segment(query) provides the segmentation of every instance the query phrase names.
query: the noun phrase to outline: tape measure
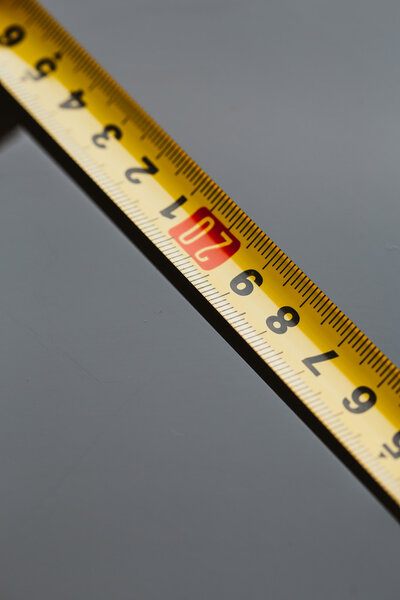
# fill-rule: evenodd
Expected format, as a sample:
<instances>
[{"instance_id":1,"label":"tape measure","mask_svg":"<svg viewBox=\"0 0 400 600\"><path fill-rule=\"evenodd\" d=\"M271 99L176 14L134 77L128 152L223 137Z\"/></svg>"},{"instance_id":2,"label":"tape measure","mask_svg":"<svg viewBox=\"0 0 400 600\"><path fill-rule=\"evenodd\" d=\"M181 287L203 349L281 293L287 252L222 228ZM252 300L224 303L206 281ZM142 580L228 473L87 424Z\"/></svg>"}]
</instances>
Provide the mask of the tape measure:
<instances>
[{"instance_id":1,"label":"tape measure","mask_svg":"<svg viewBox=\"0 0 400 600\"><path fill-rule=\"evenodd\" d=\"M97 64L41 6L30 0L0 0L0 83L51 139L112 203L130 219L202 296L236 332L244 346L282 384L273 386L301 402L305 414L325 432L338 453L398 517L400 501L400 371L295 264Z\"/></svg>"}]
</instances>

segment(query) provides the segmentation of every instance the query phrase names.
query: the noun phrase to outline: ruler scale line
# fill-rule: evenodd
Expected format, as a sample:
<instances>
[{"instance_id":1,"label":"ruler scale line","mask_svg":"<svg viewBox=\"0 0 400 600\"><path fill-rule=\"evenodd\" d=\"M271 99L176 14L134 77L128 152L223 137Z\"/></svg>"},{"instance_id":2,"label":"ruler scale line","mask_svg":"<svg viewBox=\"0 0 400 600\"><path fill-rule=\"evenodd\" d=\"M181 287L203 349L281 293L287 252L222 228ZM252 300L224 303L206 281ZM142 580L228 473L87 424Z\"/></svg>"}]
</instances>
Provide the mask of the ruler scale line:
<instances>
[{"instance_id":1,"label":"ruler scale line","mask_svg":"<svg viewBox=\"0 0 400 600\"><path fill-rule=\"evenodd\" d=\"M192 293L203 302L201 310L209 321L218 323L226 338L246 360L312 428L396 516L400 518L400 371L318 287L188 155L113 80L62 28L35 0L0 0L0 83L21 109L21 117L40 142L52 147L67 171L82 182L82 187L106 203L114 222L132 223L154 248L175 273L171 280L190 286L185 293L190 302Z\"/></svg>"}]
</instances>

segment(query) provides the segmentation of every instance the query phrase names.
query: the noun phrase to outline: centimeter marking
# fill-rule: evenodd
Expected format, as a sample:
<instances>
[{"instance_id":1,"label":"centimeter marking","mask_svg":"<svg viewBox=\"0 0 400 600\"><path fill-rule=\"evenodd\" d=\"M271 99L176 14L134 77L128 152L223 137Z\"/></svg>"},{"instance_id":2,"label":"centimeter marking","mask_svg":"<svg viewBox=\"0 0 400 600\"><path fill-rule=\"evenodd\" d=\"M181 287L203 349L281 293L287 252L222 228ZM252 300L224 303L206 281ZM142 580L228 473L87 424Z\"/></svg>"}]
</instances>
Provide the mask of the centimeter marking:
<instances>
[{"instance_id":1,"label":"centimeter marking","mask_svg":"<svg viewBox=\"0 0 400 600\"><path fill-rule=\"evenodd\" d=\"M108 75L61 27L37 2L30 0L0 0L0 82L39 125L142 231L197 289L353 457L398 508L400 501L400 371L295 264Z\"/></svg>"}]
</instances>

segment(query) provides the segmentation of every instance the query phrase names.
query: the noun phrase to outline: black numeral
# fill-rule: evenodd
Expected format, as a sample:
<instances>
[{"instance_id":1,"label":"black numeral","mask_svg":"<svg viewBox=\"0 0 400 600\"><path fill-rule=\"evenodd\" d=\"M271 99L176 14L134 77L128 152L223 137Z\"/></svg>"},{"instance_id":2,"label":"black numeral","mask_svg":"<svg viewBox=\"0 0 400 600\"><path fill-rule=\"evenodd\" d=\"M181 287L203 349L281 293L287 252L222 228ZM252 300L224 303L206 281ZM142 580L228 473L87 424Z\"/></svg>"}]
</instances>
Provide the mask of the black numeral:
<instances>
[{"instance_id":1,"label":"black numeral","mask_svg":"<svg viewBox=\"0 0 400 600\"><path fill-rule=\"evenodd\" d=\"M174 213L176 209L177 209L181 206L187 201L186 197L182 195L174 202L165 208L160 211L160 214L165 217L169 219L173 219L177 216Z\"/></svg>"},{"instance_id":2,"label":"black numeral","mask_svg":"<svg viewBox=\"0 0 400 600\"><path fill-rule=\"evenodd\" d=\"M300 317L296 310L295 310L289 306L284 306L278 310L277 315L270 316L266 319L266 323L270 330L278 334L284 334L289 327L293 327L297 326L300 320Z\"/></svg>"},{"instance_id":3,"label":"black numeral","mask_svg":"<svg viewBox=\"0 0 400 600\"><path fill-rule=\"evenodd\" d=\"M7 27L4 31L0 36L0 45L7 46L12 46L17 44L23 40L25 36L25 30L21 26L13 24Z\"/></svg>"},{"instance_id":4,"label":"black numeral","mask_svg":"<svg viewBox=\"0 0 400 600\"><path fill-rule=\"evenodd\" d=\"M394 450L388 445L387 444L383 444L383 448L394 458L396 459L400 458L400 431L396 432L392 439L392 443L395 448Z\"/></svg>"},{"instance_id":5,"label":"black numeral","mask_svg":"<svg viewBox=\"0 0 400 600\"><path fill-rule=\"evenodd\" d=\"M116 126L112 124L108 124L103 129L102 133L96 134L92 136L92 140L95 145L100 148L106 148L106 144L100 140L106 140L110 139L110 134L118 140L122 138L122 133L121 129Z\"/></svg>"},{"instance_id":6,"label":"black numeral","mask_svg":"<svg viewBox=\"0 0 400 600\"><path fill-rule=\"evenodd\" d=\"M151 175L155 175L158 171L158 169L146 156L142 157L142 161L146 164L146 168L138 167L128 169L125 173L126 178L132 183L138 184L142 181L139 179L134 177L134 174L141 173Z\"/></svg>"},{"instance_id":7,"label":"black numeral","mask_svg":"<svg viewBox=\"0 0 400 600\"><path fill-rule=\"evenodd\" d=\"M61 59L61 54L57 52L54 56L54 59L50 58L43 58L37 61L34 67L36 71L35 73L28 72L28 76L34 80L37 81L46 77L51 73L57 69L56 59L57 60Z\"/></svg>"},{"instance_id":8,"label":"black numeral","mask_svg":"<svg viewBox=\"0 0 400 600\"><path fill-rule=\"evenodd\" d=\"M374 406L376 402L377 397L374 391L368 387L364 386L360 386L355 389L352 393L352 401L346 398L343 399L343 405L348 411L356 414L360 414L365 412Z\"/></svg>"},{"instance_id":9,"label":"black numeral","mask_svg":"<svg viewBox=\"0 0 400 600\"><path fill-rule=\"evenodd\" d=\"M86 106L86 104L84 100L83 99L83 94L84 94L83 90L75 90L77 91L72 91L70 96L67 100L60 104L61 109L62 108L71 109L78 109Z\"/></svg>"},{"instance_id":10,"label":"black numeral","mask_svg":"<svg viewBox=\"0 0 400 600\"><path fill-rule=\"evenodd\" d=\"M263 282L263 278L259 272L253 269L247 269L238 275L234 277L230 283L230 286L233 292L239 295L244 296L251 294L254 288L254 286L250 278L254 278L254 282L257 286L261 286Z\"/></svg>"},{"instance_id":11,"label":"black numeral","mask_svg":"<svg viewBox=\"0 0 400 600\"><path fill-rule=\"evenodd\" d=\"M334 359L339 355L333 350L329 351L329 352L307 358L302 361L311 371L314 375L319 376L320 372L313 366L314 364Z\"/></svg>"}]
</instances>

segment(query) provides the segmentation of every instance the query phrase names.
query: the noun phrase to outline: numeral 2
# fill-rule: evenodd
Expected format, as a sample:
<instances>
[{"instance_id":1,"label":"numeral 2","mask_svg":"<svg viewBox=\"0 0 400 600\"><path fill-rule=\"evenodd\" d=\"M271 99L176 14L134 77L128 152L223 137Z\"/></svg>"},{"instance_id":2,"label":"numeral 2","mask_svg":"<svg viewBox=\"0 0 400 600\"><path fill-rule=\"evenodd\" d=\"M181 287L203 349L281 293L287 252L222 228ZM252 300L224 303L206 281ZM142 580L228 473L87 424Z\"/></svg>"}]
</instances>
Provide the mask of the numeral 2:
<instances>
[{"instance_id":1,"label":"numeral 2","mask_svg":"<svg viewBox=\"0 0 400 600\"><path fill-rule=\"evenodd\" d=\"M141 179L134 177L134 174L141 173L150 175L154 175L158 172L158 168L146 156L142 156L142 161L146 164L146 168L140 167L136 167L127 169L125 173L126 178L132 183L137 184L141 184Z\"/></svg>"}]
</instances>

